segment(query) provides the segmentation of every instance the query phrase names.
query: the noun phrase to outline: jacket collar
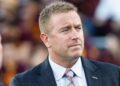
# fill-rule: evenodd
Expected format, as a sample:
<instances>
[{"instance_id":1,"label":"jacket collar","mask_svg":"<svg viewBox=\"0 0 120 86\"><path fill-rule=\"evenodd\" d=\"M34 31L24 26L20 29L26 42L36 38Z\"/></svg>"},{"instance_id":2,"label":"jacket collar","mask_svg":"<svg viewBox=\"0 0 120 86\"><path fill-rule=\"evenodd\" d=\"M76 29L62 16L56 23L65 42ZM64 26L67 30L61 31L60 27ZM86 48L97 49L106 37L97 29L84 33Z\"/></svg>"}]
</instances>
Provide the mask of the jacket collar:
<instances>
[{"instance_id":1,"label":"jacket collar","mask_svg":"<svg viewBox=\"0 0 120 86\"><path fill-rule=\"evenodd\" d=\"M54 76L52 70L50 66L50 64L48 60L48 57L43 63L39 65L35 72L36 72L38 80L37 78L39 85L40 86L57 86L57 84L56 84Z\"/></svg>"},{"instance_id":2,"label":"jacket collar","mask_svg":"<svg viewBox=\"0 0 120 86\"><path fill-rule=\"evenodd\" d=\"M89 86L102 86L102 78L101 75L102 77L102 72L101 71L97 65L95 65L95 62L89 60L84 57L80 58L82 59L82 62L85 73L87 84Z\"/></svg>"}]
</instances>

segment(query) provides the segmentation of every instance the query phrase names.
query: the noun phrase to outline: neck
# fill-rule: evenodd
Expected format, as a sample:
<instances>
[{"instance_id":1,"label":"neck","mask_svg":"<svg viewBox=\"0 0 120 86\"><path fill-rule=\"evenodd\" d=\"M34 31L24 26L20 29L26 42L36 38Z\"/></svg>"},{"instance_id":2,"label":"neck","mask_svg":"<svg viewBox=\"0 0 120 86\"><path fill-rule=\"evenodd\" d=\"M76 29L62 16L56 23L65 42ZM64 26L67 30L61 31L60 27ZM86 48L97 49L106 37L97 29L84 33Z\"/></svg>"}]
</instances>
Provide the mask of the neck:
<instances>
[{"instance_id":1,"label":"neck","mask_svg":"<svg viewBox=\"0 0 120 86\"><path fill-rule=\"evenodd\" d=\"M51 60L57 64L62 66L66 68L71 68L77 61L79 57L73 57L69 59L66 59L61 57L61 58L50 56Z\"/></svg>"}]
</instances>

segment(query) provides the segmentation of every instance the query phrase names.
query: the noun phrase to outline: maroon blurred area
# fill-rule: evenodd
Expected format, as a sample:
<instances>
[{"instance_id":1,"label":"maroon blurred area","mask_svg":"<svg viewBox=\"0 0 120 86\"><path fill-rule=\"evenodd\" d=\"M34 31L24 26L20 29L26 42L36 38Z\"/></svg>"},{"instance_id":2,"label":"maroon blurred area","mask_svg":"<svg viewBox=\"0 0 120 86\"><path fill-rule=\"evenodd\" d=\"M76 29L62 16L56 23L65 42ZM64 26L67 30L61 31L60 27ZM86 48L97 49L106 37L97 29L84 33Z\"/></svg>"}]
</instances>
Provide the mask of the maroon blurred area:
<instances>
[{"instance_id":1,"label":"maroon blurred area","mask_svg":"<svg viewBox=\"0 0 120 86\"><path fill-rule=\"evenodd\" d=\"M10 81L12 77L16 74L24 71L37 65L43 61L44 61L48 54L48 53L47 49L43 43L40 38L40 34L38 22L39 14L44 7L48 4L57 0L1 0L0 3L0 35L2 36L3 54L3 58L2 67L0 71L0 86L9 86ZM113 27L111 26L111 22L114 22L110 19L108 19L105 23L101 25L99 24L100 22L95 20L97 20L94 15L96 11L96 9L100 1L101 0L64 0L71 3L78 7L79 11L83 24L85 36L85 47L83 55L90 59L95 60L112 63L118 65L120 65L120 41L119 30L115 31Z\"/></svg>"}]
</instances>

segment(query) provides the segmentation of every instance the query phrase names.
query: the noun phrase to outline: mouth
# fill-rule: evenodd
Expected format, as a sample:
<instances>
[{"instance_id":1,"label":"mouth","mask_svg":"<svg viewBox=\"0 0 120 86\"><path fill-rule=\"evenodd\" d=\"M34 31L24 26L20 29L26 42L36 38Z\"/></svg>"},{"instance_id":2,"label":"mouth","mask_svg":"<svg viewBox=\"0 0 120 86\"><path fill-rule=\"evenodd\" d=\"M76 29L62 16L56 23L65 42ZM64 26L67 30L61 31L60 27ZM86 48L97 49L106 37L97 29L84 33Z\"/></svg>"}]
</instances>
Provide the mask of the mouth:
<instances>
[{"instance_id":1,"label":"mouth","mask_svg":"<svg viewBox=\"0 0 120 86\"><path fill-rule=\"evenodd\" d=\"M69 48L72 47L81 47L81 44L73 44L69 46Z\"/></svg>"}]
</instances>

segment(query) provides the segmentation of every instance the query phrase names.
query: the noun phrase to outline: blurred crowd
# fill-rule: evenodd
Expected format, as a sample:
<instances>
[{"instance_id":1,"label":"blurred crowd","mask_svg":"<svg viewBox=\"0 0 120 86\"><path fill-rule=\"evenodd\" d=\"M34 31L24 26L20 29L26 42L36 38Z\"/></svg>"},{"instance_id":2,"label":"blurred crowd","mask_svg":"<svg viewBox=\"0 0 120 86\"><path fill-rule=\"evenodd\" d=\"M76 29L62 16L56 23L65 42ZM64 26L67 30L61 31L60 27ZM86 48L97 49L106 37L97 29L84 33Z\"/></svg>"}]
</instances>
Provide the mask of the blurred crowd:
<instances>
[{"instance_id":1,"label":"blurred crowd","mask_svg":"<svg viewBox=\"0 0 120 86\"><path fill-rule=\"evenodd\" d=\"M12 77L17 73L23 72L27 69L31 68L40 63L47 57L48 52L45 46L40 39L40 34L38 22L39 14L44 7L48 4L58 0L0 0L0 35L2 36L3 54L2 67L0 71L0 86L9 86L9 83ZM118 65L120 65L120 9L119 0L64 0L72 3L78 7L80 16L81 16L83 24L85 36L85 47L83 55L90 59L95 60L112 63Z\"/></svg>"}]
</instances>

